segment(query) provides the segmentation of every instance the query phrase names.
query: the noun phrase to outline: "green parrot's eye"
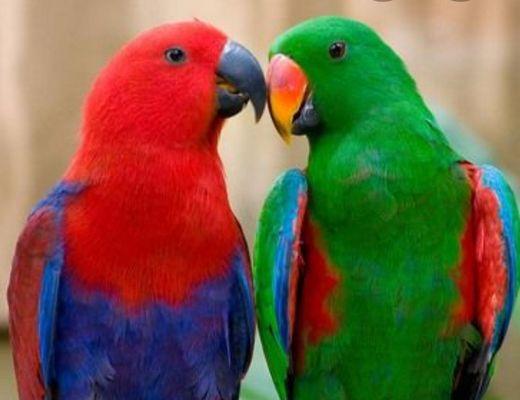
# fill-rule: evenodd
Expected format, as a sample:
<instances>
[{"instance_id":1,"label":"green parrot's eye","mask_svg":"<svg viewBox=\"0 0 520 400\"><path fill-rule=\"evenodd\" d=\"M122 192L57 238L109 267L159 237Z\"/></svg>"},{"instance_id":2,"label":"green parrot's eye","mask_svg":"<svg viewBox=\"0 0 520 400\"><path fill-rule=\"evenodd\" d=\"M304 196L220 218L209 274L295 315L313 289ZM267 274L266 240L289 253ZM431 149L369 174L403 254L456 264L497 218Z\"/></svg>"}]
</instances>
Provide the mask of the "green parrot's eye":
<instances>
[{"instance_id":1,"label":"green parrot's eye","mask_svg":"<svg viewBox=\"0 0 520 400\"><path fill-rule=\"evenodd\" d=\"M333 43L332 43L329 48L329 54L332 59L336 59L336 60L345 58L346 52L346 43L343 41L338 41Z\"/></svg>"},{"instance_id":2,"label":"green parrot's eye","mask_svg":"<svg viewBox=\"0 0 520 400\"><path fill-rule=\"evenodd\" d=\"M174 48L173 48L166 50L164 54L167 61L173 64L178 64L183 63L186 59L186 54L184 50L178 47Z\"/></svg>"}]
</instances>

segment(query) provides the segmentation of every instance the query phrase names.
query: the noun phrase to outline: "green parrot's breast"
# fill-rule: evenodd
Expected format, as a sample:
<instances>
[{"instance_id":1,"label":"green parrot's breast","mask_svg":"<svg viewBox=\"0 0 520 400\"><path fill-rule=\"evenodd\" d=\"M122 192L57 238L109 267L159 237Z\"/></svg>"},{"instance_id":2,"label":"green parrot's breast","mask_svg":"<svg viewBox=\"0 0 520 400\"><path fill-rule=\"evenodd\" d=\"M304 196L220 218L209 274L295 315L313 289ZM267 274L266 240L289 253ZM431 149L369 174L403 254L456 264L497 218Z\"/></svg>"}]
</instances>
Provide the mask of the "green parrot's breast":
<instances>
[{"instance_id":1,"label":"green parrot's breast","mask_svg":"<svg viewBox=\"0 0 520 400\"><path fill-rule=\"evenodd\" d=\"M320 232L320 242L316 244L327 259L337 281L327 301L332 317L337 323L337 330L315 343L306 340L302 367L294 382L295 399L404 400L411 399L449 399L459 346L458 336L448 333L454 305L460 297L452 277L461 260L461 241L470 204L470 190L452 154L421 140L411 143L402 143L406 151L400 152L393 143L379 143L378 149L363 141L347 140L329 147L326 142L312 148L308 170L309 192L309 218ZM304 274L300 299L310 297L318 288L318 277L306 282L308 275ZM306 257L306 269L315 270L315 259Z\"/></svg>"}]
</instances>

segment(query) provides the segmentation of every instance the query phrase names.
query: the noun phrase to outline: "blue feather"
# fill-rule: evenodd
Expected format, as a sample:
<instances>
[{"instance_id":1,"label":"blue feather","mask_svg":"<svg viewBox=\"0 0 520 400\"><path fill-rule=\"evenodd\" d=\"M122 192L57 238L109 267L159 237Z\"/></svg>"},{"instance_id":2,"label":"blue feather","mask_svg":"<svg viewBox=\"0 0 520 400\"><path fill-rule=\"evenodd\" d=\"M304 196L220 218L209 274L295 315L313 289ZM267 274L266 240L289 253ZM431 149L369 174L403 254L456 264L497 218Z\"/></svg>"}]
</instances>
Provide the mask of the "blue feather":
<instances>
[{"instance_id":1,"label":"blue feather","mask_svg":"<svg viewBox=\"0 0 520 400\"><path fill-rule=\"evenodd\" d=\"M133 400L163 399L194 400L214 399L231 400L237 396L240 382L248 366L253 346L254 328L254 313L244 270L246 261L242 248L231 257L229 274L199 286L185 303L175 306L156 301L152 301L139 309L128 310L116 298L105 293L88 290L78 282L70 271L65 270L60 290L57 332L56 366L59 395L65 398L103 398Z\"/></svg>"},{"instance_id":2,"label":"blue feather","mask_svg":"<svg viewBox=\"0 0 520 400\"><path fill-rule=\"evenodd\" d=\"M38 327L41 369L47 393L54 377L53 365L55 324L56 318L56 310L59 284L63 263L63 245L59 240L54 246L52 254L44 268L39 304L38 321ZM43 208L48 208L52 209L55 220L55 226L59 230L61 223L64 205L67 198L78 193L82 190L82 186L74 183L64 182L59 182L45 198L36 205L31 214L32 215ZM60 237L60 231L56 234Z\"/></svg>"},{"instance_id":3,"label":"blue feather","mask_svg":"<svg viewBox=\"0 0 520 400\"><path fill-rule=\"evenodd\" d=\"M276 252L275 259L273 286L276 316L283 348L287 352L289 349L291 340L290 327L290 317L288 312L291 275L294 259L293 248L296 240L298 240L299 232L295 231L296 225L296 221L300 213L300 201L301 196L306 196L307 190L307 185L306 178L300 170L293 169L286 172L283 176L283 184L279 189L283 191L284 205L286 209L283 220L280 224L279 241Z\"/></svg>"}]
</instances>

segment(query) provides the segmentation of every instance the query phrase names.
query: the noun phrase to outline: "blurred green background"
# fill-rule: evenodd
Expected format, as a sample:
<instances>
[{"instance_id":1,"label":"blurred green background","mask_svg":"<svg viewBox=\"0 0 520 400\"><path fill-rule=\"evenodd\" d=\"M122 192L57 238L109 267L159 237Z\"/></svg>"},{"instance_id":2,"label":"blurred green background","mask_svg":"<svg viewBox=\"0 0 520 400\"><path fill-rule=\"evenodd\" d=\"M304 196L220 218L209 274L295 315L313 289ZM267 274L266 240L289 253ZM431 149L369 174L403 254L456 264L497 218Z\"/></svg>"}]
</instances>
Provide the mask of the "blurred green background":
<instances>
[{"instance_id":1,"label":"blurred green background","mask_svg":"<svg viewBox=\"0 0 520 400\"><path fill-rule=\"evenodd\" d=\"M295 23L312 16L327 14L338 14L362 20L376 28L391 45L403 56L425 97L449 112L438 111L443 124L462 153L475 161L492 159L513 177L520 176L520 45L520 0L483 1L417 0L376 1L372 0L168 0L44 0L0 0L0 267L0 400L16 399L6 328L5 292L15 240L30 208L62 174L76 146L82 100L93 78L108 59L122 44L142 30L159 23L196 17L216 25L231 37L252 49L265 66L268 44L280 33ZM251 244L259 209L272 181L285 167L305 165L307 143L300 139L290 148L285 147L276 135L269 118L264 118L258 126L253 126L251 110L228 122L222 137L221 152L227 173L231 200ZM493 399L520 400L520 317L517 309L515 323L504 346L491 390ZM253 364L244 386L243 399L276 399L260 348L257 347Z\"/></svg>"}]
</instances>

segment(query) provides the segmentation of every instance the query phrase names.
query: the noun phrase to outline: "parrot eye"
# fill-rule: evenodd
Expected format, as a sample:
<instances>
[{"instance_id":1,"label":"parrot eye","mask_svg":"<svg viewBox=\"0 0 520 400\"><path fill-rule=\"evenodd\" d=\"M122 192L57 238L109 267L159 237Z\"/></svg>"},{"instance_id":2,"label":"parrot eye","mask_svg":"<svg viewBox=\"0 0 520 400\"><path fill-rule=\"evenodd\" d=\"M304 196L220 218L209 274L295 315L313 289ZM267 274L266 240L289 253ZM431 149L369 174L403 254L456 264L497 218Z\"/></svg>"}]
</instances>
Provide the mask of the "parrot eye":
<instances>
[{"instance_id":1,"label":"parrot eye","mask_svg":"<svg viewBox=\"0 0 520 400\"><path fill-rule=\"evenodd\" d=\"M183 63L186 59L186 54L184 50L180 48L176 47L177 48L172 48L165 51L165 57L168 62L174 64L178 64Z\"/></svg>"},{"instance_id":2,"label":"parrot eye","mask_svg":"<svg viewBox=\"0 0 520 400\"><path fill-rule=\"evenodd\" d=\"M346 43L342 41L339 41L332 43L329 48L329 54L332 59L336 59L337 60L342 59L345 57L346 51Z\"/></svg>"}]
</instances>

